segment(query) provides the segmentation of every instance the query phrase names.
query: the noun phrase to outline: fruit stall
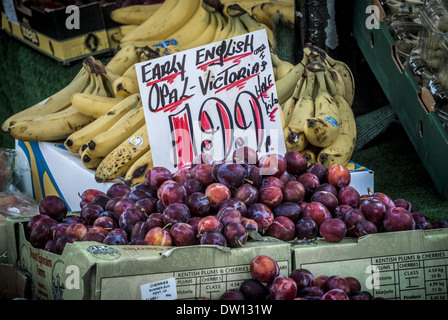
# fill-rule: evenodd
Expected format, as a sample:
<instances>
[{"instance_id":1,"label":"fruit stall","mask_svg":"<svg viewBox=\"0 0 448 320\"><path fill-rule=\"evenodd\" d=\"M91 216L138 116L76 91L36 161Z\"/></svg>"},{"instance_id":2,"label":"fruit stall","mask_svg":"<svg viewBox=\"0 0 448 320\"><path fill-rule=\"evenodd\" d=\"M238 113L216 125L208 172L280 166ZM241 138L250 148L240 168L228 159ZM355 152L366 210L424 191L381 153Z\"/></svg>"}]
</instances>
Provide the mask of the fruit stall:
<instances>
[{"instance_id":1,"label":"fruit stall","mask_svg":"<svg viewBox=\"0 0 448 320\"><path fill-rule=\"evenodd\" d=\"M436 34L440 42L430 42L426 20L441 28L443 17L429 10L443 1L334 1L250 0L176 0L144 1L130 0L81 4L51 1L3 1L0 47L2 93L0 100L2 131L0 142L0 298L13 300L244 300L252 302L279 300L448 300L448 179L446 175L448 133L443 78L448 34Z\"/></svg>"}]
</instances>

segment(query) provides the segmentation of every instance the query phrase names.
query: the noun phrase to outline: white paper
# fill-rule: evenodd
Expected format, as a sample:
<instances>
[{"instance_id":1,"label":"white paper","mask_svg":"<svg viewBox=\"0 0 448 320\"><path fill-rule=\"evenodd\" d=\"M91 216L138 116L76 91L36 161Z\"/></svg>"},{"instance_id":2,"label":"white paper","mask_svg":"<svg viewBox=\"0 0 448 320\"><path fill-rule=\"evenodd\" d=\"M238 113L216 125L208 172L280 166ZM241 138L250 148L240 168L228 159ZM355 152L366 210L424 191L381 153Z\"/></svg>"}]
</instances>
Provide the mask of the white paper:
<instances>
[{"instance_id":1,"label":"white paper","mask_svg":"<svg viewBox=\"0 0 448 320\"><path fill-rule=\"evenodd\" d=\"M141 294L142 300L176 300L177 298L176 282L175 277L155 282L145 284L140 286L141 290Z\"/></svg>"},{"instance_id":2,"label":"white paper","mask_svg":"<svg viewBox=\"0 0 448 320\"><path fill-rule=\"evenodd\" d=\"M229 160L236 147L246 145L258 151L260 156L269 153L285 154L286 150L282 130L280 112L266 31L263 29L258 31L136 64L136 69L153 158L154 166L163 166L172 171L189 166L194 157L200 153L210 153L215 160Z\"/></svg>"}]
</instances>

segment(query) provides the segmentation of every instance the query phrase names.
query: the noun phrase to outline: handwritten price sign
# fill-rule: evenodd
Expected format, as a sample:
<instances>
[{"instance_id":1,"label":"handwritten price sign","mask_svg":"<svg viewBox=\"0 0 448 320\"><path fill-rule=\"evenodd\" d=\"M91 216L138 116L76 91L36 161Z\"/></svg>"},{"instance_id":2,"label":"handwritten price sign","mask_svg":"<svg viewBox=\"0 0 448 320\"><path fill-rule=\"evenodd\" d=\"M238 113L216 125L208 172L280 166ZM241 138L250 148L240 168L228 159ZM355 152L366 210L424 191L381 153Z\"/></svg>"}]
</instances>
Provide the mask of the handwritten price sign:
<instances>
[{"instance_id":1,"label":"handwritten price sign","mask_svg":"<svg viewBox=\"0 0 448 320\"><path fill-rule=\"evenodd\" d=\"M154 164L156 166L163 166L173 171L190 165L195 156L201 153L208 153L218 160L231 160L232 153L236 148L245 145L257 150L260 156L269 153L286 153L285 148L278 103L267 37L264 29L240 36L136 64L136 68Z\"/></svg>"}]
</instances>

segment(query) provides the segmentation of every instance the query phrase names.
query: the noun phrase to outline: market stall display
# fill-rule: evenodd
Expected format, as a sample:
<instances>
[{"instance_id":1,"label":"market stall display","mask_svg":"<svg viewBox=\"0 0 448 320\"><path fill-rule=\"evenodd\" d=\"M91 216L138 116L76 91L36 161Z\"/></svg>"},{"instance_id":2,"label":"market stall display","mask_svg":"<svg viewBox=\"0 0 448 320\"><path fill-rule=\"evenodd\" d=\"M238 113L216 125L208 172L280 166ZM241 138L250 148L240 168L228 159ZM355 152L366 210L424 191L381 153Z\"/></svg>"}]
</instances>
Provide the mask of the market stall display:
<instances>
[{"instance_id":1,"label":"market stall display","mask_svg":"<svg viewBox=\"0 0 448 320\"><path fill-rule=\"evenodd\" d=\"M294 1L166 0L160 3L124 6L111 12L110 18L121 25L119 43L112 57L106 61L89 56L84 59L71 82L42 101L10 116L2 123L2 132L17 140L17 148L27 154L32 174L41 179L38 207L32 216L7 217L9 262L24 271L37 284L33 299L115 299L120 298L133 299L206 299L237 300L254 298L276 300L369 300L383 298L383 291L369 285L370 274L360 272L367 260L373 261L381 255L376 244L393 238L393 255L414 255L421 259L438 259L432 252L446 251L446 218L431 219L422 208L403 197L392 197L375 188L358 191L350 184L357 165L352 161L358 130L353 108L355 96L355 76L347 64L326 52L327 47L305 42L302 60L296 64L282 59L277 46L275 27L280 20L292 26ZM153 64L168 56L174 57L185 50L216 42L229 45L228 39L261 30L265 32L276 91L286 153L262 152L249 146L236 148L230 157L219 159L200 151L190 163L174 171L154 164L153 158L158 156L149 144L148 126L136 66L142 63ZM71 192L79 195L79 210L70 209L53 180L41 150L50 146L60 156L72 159L91 175L89 187ZM395 293L385 298L447 299L441 286L437 293ZM69 284L67 267L77 266L82 281ZM327 269L339 263L346 266L346 259L356 261L346 270L328 274ZM418 248L399 243L406 238L411 244L424 238ZM352 246L357 256L346 255L346 246ZM338 262L328 252L332 249L341 254ZM315 266L313 273L302 267L301 263ZM408 290L406 277L396 281ZM437 286L419 279L418 286ZM166 81L172 85L171 73L165 70ZM375 243L371 258L367 249L370 243ZM241 106L235 106L235 113L241 117ZM444 260L438 260L436 265L445 268ZM323 270L328 276L313 277ZM35 165L34 160L42 164L45 170Z\"/></svg>"}]
</instances>

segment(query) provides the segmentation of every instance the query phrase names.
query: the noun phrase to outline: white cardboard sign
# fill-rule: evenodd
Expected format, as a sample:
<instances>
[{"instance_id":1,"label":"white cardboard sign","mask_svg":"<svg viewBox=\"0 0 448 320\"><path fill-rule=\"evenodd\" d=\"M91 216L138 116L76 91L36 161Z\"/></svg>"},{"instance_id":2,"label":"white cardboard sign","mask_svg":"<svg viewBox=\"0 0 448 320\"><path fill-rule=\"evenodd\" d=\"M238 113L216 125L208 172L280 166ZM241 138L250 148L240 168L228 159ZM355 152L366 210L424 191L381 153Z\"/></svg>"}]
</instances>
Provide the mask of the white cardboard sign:
<instances>
[{"instance_id":1,"label":"white cardboard sign","mask_svg":"<svg viewBox=\"0 0 448 320\"><path fill-rule=\"evenodd\" d=\"M257 150L260 156L269 153L285 154L286 150L284 143L279 107L268 43L265 29L254 32L136 64L136 69L153 158L154 166L163 166L172 171L189 166L196 155L203 153L210 153L215 160L231 160L232 153L238 147L245 145Z\"/></svg>"}]
</instances>

